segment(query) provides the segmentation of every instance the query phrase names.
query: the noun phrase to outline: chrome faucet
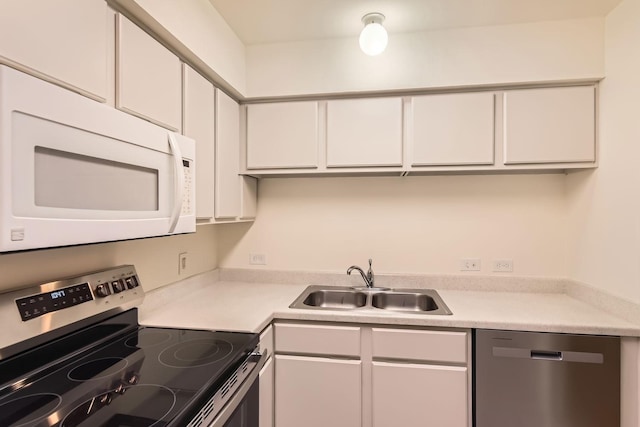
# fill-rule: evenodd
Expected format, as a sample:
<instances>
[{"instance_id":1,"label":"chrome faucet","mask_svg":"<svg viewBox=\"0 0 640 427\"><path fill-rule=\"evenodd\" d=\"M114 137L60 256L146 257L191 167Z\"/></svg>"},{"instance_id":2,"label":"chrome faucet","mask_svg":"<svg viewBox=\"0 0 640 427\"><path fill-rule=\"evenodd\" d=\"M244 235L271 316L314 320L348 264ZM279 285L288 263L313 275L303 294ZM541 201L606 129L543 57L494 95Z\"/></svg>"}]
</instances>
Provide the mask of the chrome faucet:
<instances>
[{"instance_id":1,"label":"chrome faucet","mask_svg":"<svg viewBox=\"0 0 640 427\"><path fill-rule=\"evenodd\" d=\"M361 275L365 283L367 288L374 288L374 274L372 268L372 259L369 259L369 268L366 274L360 267L354 265L348 268L347 273L349 276L353 270L357 270Z\"/></svg>"}]
</instances>

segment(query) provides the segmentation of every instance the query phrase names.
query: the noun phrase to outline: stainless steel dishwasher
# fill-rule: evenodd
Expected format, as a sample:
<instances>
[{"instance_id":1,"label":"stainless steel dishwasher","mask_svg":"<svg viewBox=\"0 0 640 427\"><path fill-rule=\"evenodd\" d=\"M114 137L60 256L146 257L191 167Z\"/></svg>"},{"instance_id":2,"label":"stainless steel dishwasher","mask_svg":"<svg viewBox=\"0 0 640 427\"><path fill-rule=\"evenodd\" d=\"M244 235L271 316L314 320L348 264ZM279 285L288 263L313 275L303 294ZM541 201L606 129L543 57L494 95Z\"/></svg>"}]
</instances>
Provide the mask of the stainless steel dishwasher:
<instances>
[{"instance_id":1,"label":"stainless steel dishwasher","mask_svg":"<svg viewBox=\"0 0 640 427\"><path fill-rule=\"evenodd\" d=\"M475 427L618 427L620 422L620 337L576 335L488 330L475 330L474 342Z\"/></svg>"}]
</instances>

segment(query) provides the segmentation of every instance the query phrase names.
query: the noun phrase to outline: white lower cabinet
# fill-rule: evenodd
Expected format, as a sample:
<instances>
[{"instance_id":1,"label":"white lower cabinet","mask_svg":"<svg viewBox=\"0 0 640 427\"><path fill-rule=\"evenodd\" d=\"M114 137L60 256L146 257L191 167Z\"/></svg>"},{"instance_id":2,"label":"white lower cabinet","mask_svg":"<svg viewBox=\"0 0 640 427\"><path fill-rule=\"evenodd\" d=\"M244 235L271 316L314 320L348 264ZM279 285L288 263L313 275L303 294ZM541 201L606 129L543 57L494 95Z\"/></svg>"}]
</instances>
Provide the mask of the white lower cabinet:
<instances>
[{"instance_id":1,"label":"white lower cabinet","mask_svg":"<svg viewBox=\"0 0 640 427\"><path fill-rule=\"evenodd\" d=\"M274 380L275 366L273 354L273 327L269 326L260 334L260 342L259 349L262 354L267 356L267 360L259 374L259 423L260 427L274 427Z\"/></svg>"},{"instance_id":2,"label":"white lower cabinet","mask_svg":"<svg viewBox=\"0 0 640 427\"><path fill-rule=\"evenodd\" d=\"M361 426L361 360L345 360L316 357L276 355L275 397L276 427L357 427Z\"/></svg>"},{"instance_id":3,"label":"white lower cabinet","mask_svg":"<svg viewBox=\"0 0 640 427\"><path fill-rule=\"evenodd\" d=\"M457 329L394 328L307 322L277 322L275 328L276 371L275 376L275 417L276 427L413 427L471 427L471 346L470 331Z\"/></svg>"},{"instance_id":4,"label":"white lower cabinet","mask_svg":"<svg viewBox=\"0 0 640 427\"><path fill-rule=\"evenodd\" d=\"M274 427L274 409L273 405L274 399L274 364L273 359L271 356L262 368L259 374L259 423L260 427Z\"/></svg>"},{"instance_id":5,"label":"white lower cabinet","mask_svg":"<svg viewBox=\"0 0 640 427\"><path fill-rule=\"evenodd\" d=\"M468 374L467 367L378 362L373 361L372 370L372 427L417 427L432 426L463 427L468 426L468 405L467 392Z\"/></svg>"}]
</instances>

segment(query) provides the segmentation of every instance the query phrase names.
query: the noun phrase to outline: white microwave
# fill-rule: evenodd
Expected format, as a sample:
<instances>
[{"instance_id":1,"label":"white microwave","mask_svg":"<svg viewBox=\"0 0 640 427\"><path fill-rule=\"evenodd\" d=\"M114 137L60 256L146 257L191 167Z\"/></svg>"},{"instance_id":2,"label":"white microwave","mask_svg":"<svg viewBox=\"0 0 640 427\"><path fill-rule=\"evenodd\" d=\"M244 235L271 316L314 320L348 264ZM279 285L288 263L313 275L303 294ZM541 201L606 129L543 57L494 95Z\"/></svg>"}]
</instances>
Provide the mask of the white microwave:
<instances>
[{"instance_id":1,"label":"white microwave","mask_svg":"<svg viewBox=\"0 0 640 427\"><path fill-rule=\"evenodd\" d=\"M5 252L195 232L195 141L75 93L4 66L0 66L0 252Z\"/></svg>"}]
</instances>

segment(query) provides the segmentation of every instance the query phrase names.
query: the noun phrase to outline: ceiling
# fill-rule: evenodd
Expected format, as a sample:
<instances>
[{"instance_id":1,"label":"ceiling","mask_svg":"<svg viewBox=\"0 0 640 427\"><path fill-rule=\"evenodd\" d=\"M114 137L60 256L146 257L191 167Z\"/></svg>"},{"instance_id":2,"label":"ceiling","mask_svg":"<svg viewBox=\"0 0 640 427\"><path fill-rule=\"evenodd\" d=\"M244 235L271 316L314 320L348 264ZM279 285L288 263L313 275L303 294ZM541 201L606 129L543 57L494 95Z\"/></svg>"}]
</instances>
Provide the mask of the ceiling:
<instances>
[{"instance_id":1,"label":"ceiling","mask_svg":"<svg viewBox=\"0 0 640 427\"><path fill-rule=\"evenodd\" d=\"M384 24L390 34L448 28L495 25L606 16L621 0L209 0L245 45L357 36L362 28L361 17L366 13L379 12L387 16Z\"/></svg>"}]
</instances>

